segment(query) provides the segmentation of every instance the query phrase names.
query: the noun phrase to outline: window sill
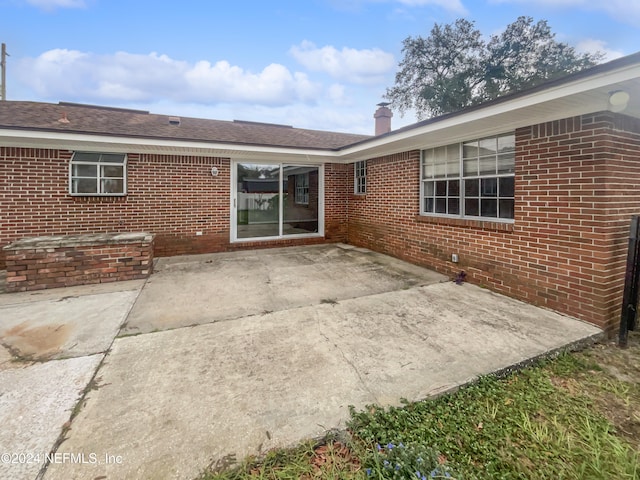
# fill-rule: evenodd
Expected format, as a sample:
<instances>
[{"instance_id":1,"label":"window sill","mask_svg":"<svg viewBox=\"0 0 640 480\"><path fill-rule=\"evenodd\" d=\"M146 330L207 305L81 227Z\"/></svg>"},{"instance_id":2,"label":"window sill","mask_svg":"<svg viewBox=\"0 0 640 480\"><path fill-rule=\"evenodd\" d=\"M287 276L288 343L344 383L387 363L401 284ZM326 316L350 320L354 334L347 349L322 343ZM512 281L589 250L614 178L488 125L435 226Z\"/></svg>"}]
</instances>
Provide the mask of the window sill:
<instances>
[{"instance_id":1,"label":"window sill","mask_svg":"<svg viewBox=\"0 0 640 480\"><path fill-rule=\"evenodd\" d=\"M350 199L355 200L366 200L366 194L359 194L353 193L350 195Z\"/></svg>"},{"instance_id":2,"label":"window sill","mask_svg":"<svg viewBox=\"0 0 640 480\"><path fill-rule=\"evenodd\" d=\"M123 197L127 196L127 193L70 193L69 195L73 197L102 197L100 198L109 197Z\"/></svg>"},{"instance_id":3,"label":"window sill","mask_svg":"<svg viewBox=\"0 0 640 480\"><path fill-rule=\"evenodd\" d=\"M123 204L127 203L128 196L126 194L122 195L82 195L72 194L68 197L73 203L82 204Z\"/></svg>"},{"instance_id":4,"label":"window sill","mask_svg":"<svg viewBox=\"0 0 640 480\"><path fill-rule=\"evenodd\" d=\"M415 218L416 222L461 227L493 231L514 232L514 222L505 222L481 220L445 217L421 215L416 215Z\"/></svg>"}]
</instances>

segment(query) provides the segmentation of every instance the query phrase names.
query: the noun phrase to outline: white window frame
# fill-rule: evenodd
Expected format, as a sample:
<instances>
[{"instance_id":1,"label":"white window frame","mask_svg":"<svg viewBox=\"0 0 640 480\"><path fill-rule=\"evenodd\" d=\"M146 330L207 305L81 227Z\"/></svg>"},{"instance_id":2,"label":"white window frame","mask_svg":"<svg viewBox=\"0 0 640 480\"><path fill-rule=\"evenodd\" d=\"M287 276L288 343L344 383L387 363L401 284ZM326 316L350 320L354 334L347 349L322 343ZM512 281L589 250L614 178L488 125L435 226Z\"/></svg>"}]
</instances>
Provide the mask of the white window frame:
<instances>
[{"instance_id":1,"label":"white window frame","mask_svg":"<svg viewBox=\"0 0 640 480\"><path fill-rule=\"evenodd\" d=\"M507 223L514 223L515 211L515 193L509 190L515 190L515 133L509 132L464 142L436 147L422 150L420 160L420 214L426 216L455 218ZM482 216L482 199L486 201L495 201L496 209L496 216ZM478 199L478 215L468 214L466 202ZM482 144L490 145L495 142L495 152L483 155ZM467 185L470 192L473 188L472 181L477 181L477 194L466 194ZM505 212L510 212L514 215L510 217L500 216L503 208ZM490 189L496 192L483 195L483 190ZM475 171L470 174L469 167L475 167ZM505 191L506 195L501 195L501 190ZM488 170L493 166L493 171Z\"/></svg>"},{"instance_id":2,"label":"white window frame","mask_svg":"<svg viewBox=\"0 0 640 480\"><path fill-rule=\"evenodd\" d=\"M73 196L125 196L127 193L127 154L76 151L73 154L69 163L69 194ZM89 192L78 191L76 181L91 180L95 181L95 191ZM117 191L107 191L105 185L110 180L122 182L122 189ZM81 174L73 167L84 167L95 167L95 174ZM117 176L109 175L105 173L107 167L121 167L121 175Z\"/></svg>"},{"instance_id":3,"label":"white window frame","mask_svg":"<svg viewBox=\"0 0 640 480\"><path fill-rule=\"evenodd\" d=\"M309 205L309 173L304 173L300 174L295 174L295 203L302 205Z\"/></svg>"},{"instance_id":4,"label":"white window frame","mask_svg":"<svg viewBox=\"0 0 640 480\"><path fill-rule=\"evenodd\" d=\"M354 194L359 195L366 195L366 175L367 171L366 160L354 162Z\"/></svg>"}]
</instances>

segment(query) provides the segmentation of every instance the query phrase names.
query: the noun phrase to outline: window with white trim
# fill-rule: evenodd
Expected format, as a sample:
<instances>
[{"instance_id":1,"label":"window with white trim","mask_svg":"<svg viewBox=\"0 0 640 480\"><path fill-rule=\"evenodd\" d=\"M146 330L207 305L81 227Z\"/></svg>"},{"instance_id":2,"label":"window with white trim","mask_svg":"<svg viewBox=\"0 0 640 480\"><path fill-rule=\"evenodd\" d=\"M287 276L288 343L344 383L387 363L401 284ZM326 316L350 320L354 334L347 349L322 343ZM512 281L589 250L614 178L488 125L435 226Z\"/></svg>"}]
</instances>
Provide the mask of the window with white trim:
<instances>
[{"instance_id":1,"label":"window with white trim","mask_svg":"<svg viewBox=\"0 0 640 480\"><path fill-rule=\"evenodd\" d=\"M299 204L308 205L309 203L309 173L304 173L295 175L295 203Z\"/></svg>"},{"instance_id":2,"label":"window with white trim","mask_svg":"<svg viewBox=\"0 0 640 480\"><path fill-rule=\"evenodd\" d=\"M82 196L105 195L126 195L126 164L127 158L125 154L100 153L88 152L74 152L70 162L69 172L70 176L70 194Z\"/></svg>"},{"instance_id":3,"label":"window with white trim","mask_svg":"<svg viewBox=\"0 0 640 480\"><path fill-rule=\"evenodd\" d=\"M362 161L359 161L354 164L354 193L361 195L366 194L366 160Z\"/></svg>"},{"instance_id":4,"label":"window with white trim","mask_svg":"<svg viewBox=\"0 0 640 480\"><path fill-rule=\"evenodd\" d=\"M515 135L511 133L471 141L423 150L421 154L421 214L510 221L514 219L515 153Z\"/></svg>"}]
</instances>

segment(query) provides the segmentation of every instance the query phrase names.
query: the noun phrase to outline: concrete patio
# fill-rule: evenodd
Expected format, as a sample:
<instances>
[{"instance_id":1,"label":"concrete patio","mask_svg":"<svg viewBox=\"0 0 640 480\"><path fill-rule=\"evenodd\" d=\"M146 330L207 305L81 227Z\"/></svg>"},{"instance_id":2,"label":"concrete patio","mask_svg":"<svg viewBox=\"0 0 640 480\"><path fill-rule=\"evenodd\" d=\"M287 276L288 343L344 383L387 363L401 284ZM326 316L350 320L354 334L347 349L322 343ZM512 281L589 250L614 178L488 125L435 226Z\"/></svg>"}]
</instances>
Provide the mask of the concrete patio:
<instances>
[{"instance_id":1,"label":"concrete patio","mask_svg":"<svg viewBox=\"0 0 640 480\"><path fill-rule=\"evenodd\" d=\"M150 280L0 296L0 423L1 452L43 454L51 452L64 426L69 427L57 449L57 460L44 468L42 463L0 464L1 479L77 479L94 478L193 479L208 465L228 455L239 458L321 435L328 429L344 428L350 406L399 404L401 398L416 400L447 391L482 375L505 369L545 354L593 340L602 334L594 326L466 284L459 286L436 273L373 252L344 245L323 245L160 259ZM66 424L87 385L87 391L71 424Z\"/></svg>"}]
</instances>

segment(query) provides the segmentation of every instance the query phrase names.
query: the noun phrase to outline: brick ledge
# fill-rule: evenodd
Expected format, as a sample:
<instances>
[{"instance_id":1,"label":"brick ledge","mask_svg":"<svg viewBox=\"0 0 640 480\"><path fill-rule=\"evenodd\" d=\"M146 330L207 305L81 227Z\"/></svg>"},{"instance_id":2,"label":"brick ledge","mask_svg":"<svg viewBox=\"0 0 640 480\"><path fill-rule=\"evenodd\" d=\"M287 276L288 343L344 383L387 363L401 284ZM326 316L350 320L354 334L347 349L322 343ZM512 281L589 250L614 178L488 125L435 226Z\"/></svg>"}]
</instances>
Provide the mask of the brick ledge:
<instances>
[{"instance_id":1,"label":"brick ledge","mask_svg":"<svg viewBox=\"0 0 640 480\"><path fill-rule=\"evenodd\" d=\"M37 237L32 237L19 240L3 247L3 250L13 250L57 248L85 246L110 245L120 245L138 243L149 243L153 241L154 235L146 232L137 232L133 233L111 233L68 235Z\"/></svg>"},{"instance_id":2,"label":"brick ledge","mask_svg":"<svg viewBox=\"0 0 640 480\"><path fill-rule=\"evenodd\" d=\"M416 215L414 218L416 222L460 227L478 229L490 231L514 232L514 223L498 222L494 222L483 220L477 220L454 218L440 217L434 216Z\"/></svg>"}]
</instances>

